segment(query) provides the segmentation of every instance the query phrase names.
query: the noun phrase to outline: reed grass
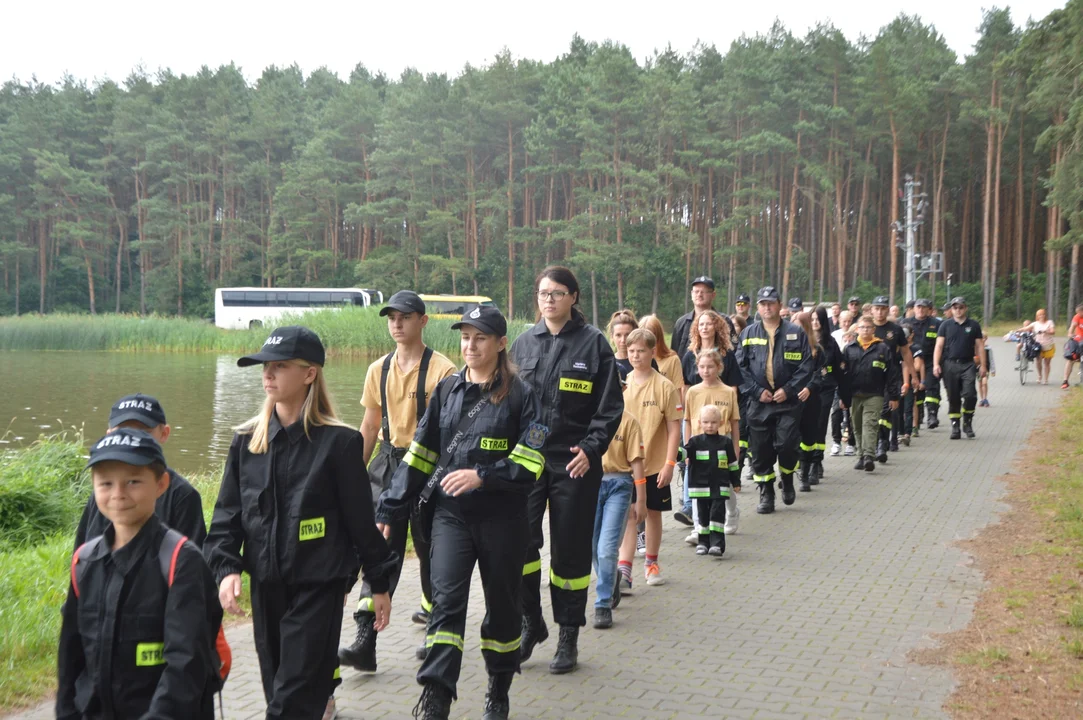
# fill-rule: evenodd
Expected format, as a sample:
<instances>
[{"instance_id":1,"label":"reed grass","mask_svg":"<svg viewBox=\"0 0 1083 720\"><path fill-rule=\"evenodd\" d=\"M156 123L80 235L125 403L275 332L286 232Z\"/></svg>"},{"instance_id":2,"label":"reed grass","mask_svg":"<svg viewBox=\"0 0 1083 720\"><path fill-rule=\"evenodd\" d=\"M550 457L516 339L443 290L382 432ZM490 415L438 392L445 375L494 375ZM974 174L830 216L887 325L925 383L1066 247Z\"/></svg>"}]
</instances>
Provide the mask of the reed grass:
<instances>
[{"instance_id":1,"label":"reed grass","mask_svg":"<svg viewBox=\"0 0 1083 720\"><path fill-rule=\"evenodd\" d=\"M44 436L26 448L0 455L0 550L18 549L40 543L56 533L72 533L90 489L85 470L85 453L80 438L71 439L63 435Z\"/></svg>"},{"instance_id":2,"label":"reed grass","mask_svg":"<svg viewBox=\"0 0 1083 720\"><path fill-rule=\"evenodd\" d=\"M0 318L0 350L117 351L172 352L212 352L241 354L258 350L271 328L260 328L245 330L223 330L204 320L163 316L50 314ZM385 318L379 316L377 308L346 308L314 312L281 320L280 325L302 324L317 332L331 356L372 356L382 354L393 348ZM454 320L430 318L425 334L425 342L435 350L450 355L459 355L459 333L450 328ZM526 326L525 322L513 322L509 328L509 339L514 339Z\"/></svg>"}]
</instances>

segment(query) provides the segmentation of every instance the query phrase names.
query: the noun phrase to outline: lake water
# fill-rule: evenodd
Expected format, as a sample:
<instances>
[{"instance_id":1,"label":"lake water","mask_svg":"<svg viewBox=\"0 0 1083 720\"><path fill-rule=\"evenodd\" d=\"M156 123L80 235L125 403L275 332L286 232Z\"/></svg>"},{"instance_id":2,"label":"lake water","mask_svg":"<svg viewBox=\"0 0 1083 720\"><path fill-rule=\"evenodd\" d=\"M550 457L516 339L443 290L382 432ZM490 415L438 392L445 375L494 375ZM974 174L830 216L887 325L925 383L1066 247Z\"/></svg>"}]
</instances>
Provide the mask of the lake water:
<instances>
[{"instance_id":1,"label":"lake water","mask_svg":"<svg viewBox=\"0 0 1083 720\"><path fill-rule=\"evenodd\" d=\"M264 398L259 367L237 368L235 356L180 353L61 352L16 351L0 353L3 371L0 387L0 449L24 445L44 434L83 432L88 444L105 433L111 405L123 395L141 392L160 399L173 433L164 448L168 463L183 474L218 469L223 462L233 434L231 428L257 413ZM326 376L341 420L358 427L364 413L360 403L366 370L372 360L332 358L326 368Z\"/></svg>"}]
</instances>

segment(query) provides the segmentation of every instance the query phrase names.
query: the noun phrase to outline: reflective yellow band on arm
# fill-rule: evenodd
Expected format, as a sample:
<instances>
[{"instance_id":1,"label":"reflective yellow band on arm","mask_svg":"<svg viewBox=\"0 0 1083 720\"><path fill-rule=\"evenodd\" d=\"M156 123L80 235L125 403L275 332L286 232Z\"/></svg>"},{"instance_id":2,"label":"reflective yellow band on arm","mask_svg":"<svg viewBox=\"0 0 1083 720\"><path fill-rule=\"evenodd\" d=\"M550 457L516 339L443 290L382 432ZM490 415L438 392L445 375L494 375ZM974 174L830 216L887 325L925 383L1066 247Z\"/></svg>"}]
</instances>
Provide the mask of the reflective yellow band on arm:
<instances>
[{"instance_id":1,"label":"reflective yellow band on arm","mask_svg":"<svg viewBox=\"0 0 1083 720\"><path fill-rule=\"evenodd\" d=\"M563 578L555 574L551 568L550 573L550 579L551 585L560 589L574 591L581 590L585 590L589 587L591 578L589 574L585 576L577 578Z\"/></svg>"},{"instance_id":2,"label":"reflective yellow band on arm","mask_svg":"<svg viewBox=\"0 0 1083 720\"><path fill-rule=\"evenodd\" d=\"M431 475L435 468L434 463L427 461L412 451L408 451L403 458L403 462L412 467L427 475Z\"/></svg>"},{"instance_id":3,"label":"reflective yellow band on arm","mask_svg":"<svg viewBox=\"0 0 1083 720\"><path fill-rule=\"evenodd\" d=\"M543 456L535 451L520 444L516 446L508 457L510 461L523 467L529 471L535 476L535 480L540 478L544 469L544 460Z\"/></svg>"},{"instance_id":4,"label":"reflective yellow band on arm","mask_svg":"<svg viewBox=\"0 0 1083 720\"><path fill-rule=\"evenodd\" d=\"M408 450L428 462L435 463L439 460L439 454L414 441L409 446Z\"/></svg>"},{"instance_id":5,"label":"reflective yellow band on arm","mask_svg":"<svg viewBox=\"0 0 1083 720\"><path fill-rule=\"evenodd\" d=\"M523 568L523 576L529 575L541 571L541 560L539 559L525 564Z\"/></svg>"}]
</instances>

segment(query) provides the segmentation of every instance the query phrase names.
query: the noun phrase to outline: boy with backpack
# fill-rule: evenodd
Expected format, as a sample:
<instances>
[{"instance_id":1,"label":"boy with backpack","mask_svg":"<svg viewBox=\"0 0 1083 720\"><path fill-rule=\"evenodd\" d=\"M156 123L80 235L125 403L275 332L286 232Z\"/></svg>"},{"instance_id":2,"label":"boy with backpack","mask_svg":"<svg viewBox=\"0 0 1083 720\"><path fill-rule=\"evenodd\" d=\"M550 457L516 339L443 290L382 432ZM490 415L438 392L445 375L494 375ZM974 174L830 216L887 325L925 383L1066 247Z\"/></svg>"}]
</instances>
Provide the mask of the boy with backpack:
<instances>
[{"instance_id":1,"label":"boy with backpack","mask_svg":"<svg viewBox=\"0 0 1083 720\"><path fill-rule=\"evenodd\" d=\"M198 548L162 523L155 513L157 500L168 490L170 477L160 445L149 433L121 426L92 445L89 460L97 509L109 522L103 533L79 547L72 558L70 591L63 607L58 657L58 689L55 714L58 719L149 717L206 720L214 719L214 694L221 689L224 663L219 648L228 653L221 631L222 612L214 580Z\"/></svg>"}]
</instances>

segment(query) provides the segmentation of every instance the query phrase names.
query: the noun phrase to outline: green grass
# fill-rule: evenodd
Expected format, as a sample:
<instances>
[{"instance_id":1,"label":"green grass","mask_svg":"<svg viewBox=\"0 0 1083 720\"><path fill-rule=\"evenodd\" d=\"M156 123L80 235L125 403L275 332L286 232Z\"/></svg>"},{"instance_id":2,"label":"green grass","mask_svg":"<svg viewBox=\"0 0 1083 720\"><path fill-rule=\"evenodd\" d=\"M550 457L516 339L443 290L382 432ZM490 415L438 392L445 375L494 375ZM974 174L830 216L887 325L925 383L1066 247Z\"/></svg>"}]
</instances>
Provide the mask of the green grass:
<instances>
[{"instance_id":1,"label":"green grass","mask_svg":"<svg viewBox=\"0 0 1083 720\"><path fill-rule=\"evenodd\" d=\"M241 354L258 351L270 328L243 330L223 330L206 321L178 317L105 314L99 315L52 314L0 318L0 350L133 351L213 352ZM393 348L385 318L379 317L377 308L347 308L337 311L326 310L307 314L302 317L282 319L281 325L299 323L308 326L320 336L330 355L369 356L381 354ZM444 354L459 355L459 333L450 327L454 321L449 319L431 319L425 331L425 343ZM525 322L510 322L509 339L515 339L525 326Z\"/></svg>"},{"instance_id":2,"label":"green grass","mask_svg":"<svg viewBox=\"0 0 1083 720\"><path fill-rule=\"evenodd\" d=\"M43 437L25 449L0 455L0 551L22 548L39 543L58 533L72 533L90 488L84 468L85 458L81 438L68 439L61 435L52 437Z\"/></svg>"}]
</instances>

